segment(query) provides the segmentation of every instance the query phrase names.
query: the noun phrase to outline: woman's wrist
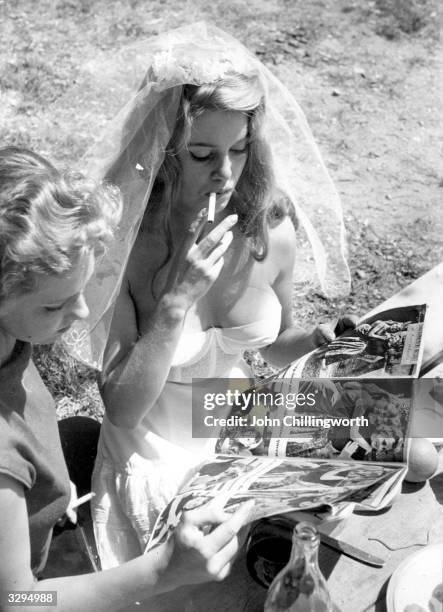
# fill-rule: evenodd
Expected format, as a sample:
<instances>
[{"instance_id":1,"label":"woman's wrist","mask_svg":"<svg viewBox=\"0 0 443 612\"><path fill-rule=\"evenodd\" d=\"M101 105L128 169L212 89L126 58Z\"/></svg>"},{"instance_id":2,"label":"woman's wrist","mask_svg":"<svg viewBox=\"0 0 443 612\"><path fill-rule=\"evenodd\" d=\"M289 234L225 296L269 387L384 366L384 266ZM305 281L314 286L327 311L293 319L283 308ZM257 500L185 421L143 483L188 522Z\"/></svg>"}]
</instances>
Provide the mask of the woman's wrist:
<instances>
[{"instance_id":1,"label":"woman's wrist","mask_svg":"<svg viewBox=\"0 0 443 612\"><path fill-rule=\"evenodd\" d=\"M169 591L180 586L179 577L174 575L174 572L169 571L169 567L174 548L174 540L170 538L166 543L145 554L146 559L149 559L149 564L153 587L156 593L161 593Z\"/></svg>"},{"instance_id":2,"label":"woman's wrist","mask_svg":"<svg viewBox=\"0 0 443 612\"><path fill-rule=\"evenodd\" d=\"M157 308L163 321L167 324L176 324L182 322L191 305L187 299L182 295L175 293L165 293L160 299Z\"/></svg>"}]
</instances>

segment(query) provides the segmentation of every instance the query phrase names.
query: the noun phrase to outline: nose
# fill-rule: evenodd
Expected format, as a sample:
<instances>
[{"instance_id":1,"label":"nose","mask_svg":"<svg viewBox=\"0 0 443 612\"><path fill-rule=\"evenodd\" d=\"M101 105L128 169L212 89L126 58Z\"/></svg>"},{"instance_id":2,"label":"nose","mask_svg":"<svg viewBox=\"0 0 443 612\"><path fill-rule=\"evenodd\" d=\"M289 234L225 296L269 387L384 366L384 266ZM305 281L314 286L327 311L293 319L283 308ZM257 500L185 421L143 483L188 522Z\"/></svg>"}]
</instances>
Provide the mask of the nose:
<instances>
[{"instance_id":1,"label":"nose","mask_svg":"<svg viewBox=\"0 0 443 612\"><path fill-rule=\"evenodd\" d=\"M216 168L214 169L213 176L216 180L220 180L225 181L231 178L232 172L232 167L231 160L229 155L223 155L218 161Z\"/></svg>"},{"instance_id":2,"label":"nose","mask_svg":"<svg viewBox=\"0 0 443 612\"><path fill-rule=\"evenodd\" d=\"M81 319L85 319L89 314L89 309L86 302L83 294L81 293L77 298L77 299L73 305L70 314L73 320Z\"/></svg>"}]
</instances>

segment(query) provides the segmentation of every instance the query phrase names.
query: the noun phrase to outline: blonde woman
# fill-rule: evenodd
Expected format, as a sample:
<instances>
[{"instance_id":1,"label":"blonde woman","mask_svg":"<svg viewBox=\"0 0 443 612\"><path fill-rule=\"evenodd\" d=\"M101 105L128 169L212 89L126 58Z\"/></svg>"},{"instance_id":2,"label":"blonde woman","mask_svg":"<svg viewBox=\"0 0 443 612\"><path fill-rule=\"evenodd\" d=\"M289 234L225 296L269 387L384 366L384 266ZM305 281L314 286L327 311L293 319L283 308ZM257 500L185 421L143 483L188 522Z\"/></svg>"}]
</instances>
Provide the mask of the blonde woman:
<instances>
[{"instance_id":1,"label":"blonde woman","mask_svg":"<svg viewBox=\"0 0 443 612\"><path fill-rule=\"evenodd\" d=\"M53 343L76 321L89 315L83 293L94 268L96 255L101 253L110 240L120 214L120 202L116 191L92 185L80 177L64 177L45 159L25 149L9 147L0 149L0 516L0 607L2 611L15 610L23 592L43 610L53 610L55 603L59 611L117 611L134 602L183 584L225 577L238 546L236 534L247 516L248 509L244 508L229 518L218 507L208 507L186 514L175 540L114 570L78 576L39 580L46 561L53 527L68 507L70 496L69 479L60 444L54 403L32 362L32 343ZM206 537L198 527L214 523L215 530Z\"/></svg>"}]
</instances>

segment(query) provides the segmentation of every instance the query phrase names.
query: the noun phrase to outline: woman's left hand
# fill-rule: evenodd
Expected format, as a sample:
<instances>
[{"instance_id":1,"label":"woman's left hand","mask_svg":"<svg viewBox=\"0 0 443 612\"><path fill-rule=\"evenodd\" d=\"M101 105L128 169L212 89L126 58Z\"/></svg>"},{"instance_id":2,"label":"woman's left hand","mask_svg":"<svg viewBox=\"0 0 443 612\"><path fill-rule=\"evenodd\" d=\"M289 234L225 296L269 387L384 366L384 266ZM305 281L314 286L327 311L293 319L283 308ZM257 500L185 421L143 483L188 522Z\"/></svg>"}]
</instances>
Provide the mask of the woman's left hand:
<instances>
[{"instance_id":1,"label":"woman's left hand","mask_svg":"<svg viewBox=\"0 0 443 612\"><path fill-rule=\"evenodd\" d=\"M282 331L275 342L271 345L260 350L265 360L276 367L283 367L315 349L331 342L339 335L348 329L354 329L358 319L355 315L345 315L339 318L335 324L331 323L320 324L313 329L305 330L303 328L291 325Z\"/></svg>"},{"instance_id":2,"label":"woman's left hand","mask_svg":"<svg viewBox=\"0 0 443 612\"><path fill-rule=\"evenodd\" d=\"M312 331L312 340L315 347L332 342L337 336L339 336L349 329L354 329L358 320L357 315L345 314L337 320L335 326L331 323L320 324Z\"/></svg>"},{"instance_id":3,"label":"woman's left hand","mask_svg":"<svg viewBox=\"0 0 443 612\"><path fill-rule=\"evenodd\" d=\"M75 508L77 507L77 502L76 504L78 498L76 485L70 480L70 487L71 495L70 499L69 504L66 510L66 515L71 522L71 523L76 524L77 522L77 512Z\"/></svg>"},{"instance_id":4,"label":"woman's left hand","mask_svg":"<svg viewBox=\"0 0 443 612\"><path fill-rule=\"evenodd\" d=\"M76 502L78 498L76 485L70 480L70 500L65 512L58 520L56 524L59 530L73 528L77 523L77 513L76 509L77 505Z\"/></svg>"}]
</instances>

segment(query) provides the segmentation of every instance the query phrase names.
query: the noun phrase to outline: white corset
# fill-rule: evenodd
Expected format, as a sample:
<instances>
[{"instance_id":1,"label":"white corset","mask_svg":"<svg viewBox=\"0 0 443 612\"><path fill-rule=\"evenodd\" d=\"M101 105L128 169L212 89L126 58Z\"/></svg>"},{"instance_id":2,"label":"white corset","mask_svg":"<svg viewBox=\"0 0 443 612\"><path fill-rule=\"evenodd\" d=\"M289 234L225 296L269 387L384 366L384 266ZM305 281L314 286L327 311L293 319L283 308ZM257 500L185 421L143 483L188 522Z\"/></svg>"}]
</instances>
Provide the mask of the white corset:
<instances>
[{"instance_id":1,"label":"white corset","mask_svg":"<svg viewBox=\"0 0 443 612\"><path fill-rule=\"evenodd\" d=\"M105 416L101 431L101 442L106 446L106 455L116 463L124 463L134 452L148 459L159 459L168 456L177 460L180 453L176 454L179 447L186 452L207 454L213 440L192 438L192 378L239 378L252 377L252 373L242 358L243 350L254 349L269 345L278 337L281 321L281 305L274 292L266 292L266 317L240 326L223 328L211 327L207 330L188 333L182 333L175 352L168 378L162 391L154 405L137 428L130 430L114 427ZM251 299L251 313L255 304Z\"/></svg>"}]
</instances>

